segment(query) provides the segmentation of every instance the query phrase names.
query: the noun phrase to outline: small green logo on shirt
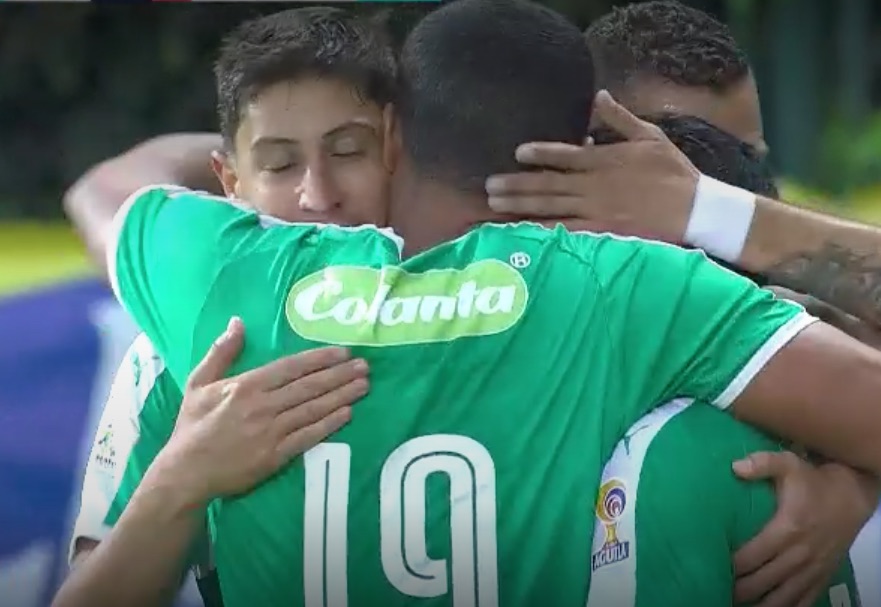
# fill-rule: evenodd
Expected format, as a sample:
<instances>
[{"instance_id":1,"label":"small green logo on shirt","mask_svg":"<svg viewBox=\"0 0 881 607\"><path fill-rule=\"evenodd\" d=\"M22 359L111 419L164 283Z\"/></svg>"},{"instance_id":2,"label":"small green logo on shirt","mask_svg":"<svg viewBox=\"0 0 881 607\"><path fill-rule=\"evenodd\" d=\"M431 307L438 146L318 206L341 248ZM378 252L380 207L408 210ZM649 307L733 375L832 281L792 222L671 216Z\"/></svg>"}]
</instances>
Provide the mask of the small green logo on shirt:
<instances>
[{"instance_id":1,"label":"small green logo on shirt","mask_svg":"<svg viewBox=\"0 0 881 607\"><path fill-rule=\"evenodd\" d=\"M485 336L502 332L513 326L523 315L528 297L528 289L520 273L510 266L497 260L484 260L472 264L461 270L449 269L412 274L393 266L378 269L354 266L332 266L303 278L292 287L286 302L286 316L293 330L306 339L340 345L398 345L448 341L467 336Z\"/></svg>"}]
</instances>

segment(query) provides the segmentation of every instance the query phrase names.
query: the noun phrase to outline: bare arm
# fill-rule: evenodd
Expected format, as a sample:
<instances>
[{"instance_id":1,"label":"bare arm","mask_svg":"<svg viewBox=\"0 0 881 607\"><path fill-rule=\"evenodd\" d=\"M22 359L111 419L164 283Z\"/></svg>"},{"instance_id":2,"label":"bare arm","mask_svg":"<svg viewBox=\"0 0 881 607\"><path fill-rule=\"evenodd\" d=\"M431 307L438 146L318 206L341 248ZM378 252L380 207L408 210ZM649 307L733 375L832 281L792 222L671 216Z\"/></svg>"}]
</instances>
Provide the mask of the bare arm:
<instances>
[{"instance_id":1,"label":"bare arm","mask_svg":"<svg viewBox=\"0 0 881 607\"><path fill-rule=\"evenodd\" d=\"M810 294L876 326L881 326L881 229L825 215L759 196L751 229L739 264L749 270L767 276L770 282Z\"/></svg>"},{"instance_id":2,"label":"bare arm","mask_svg":"<svg viewBox=\"0 0 881 607\"><path fill-rule=\"evenodd\" d=\"M806 446L828 457L881 477L881 442L878 438L881 427L881 353L849 337L840 331L823 323L815 323L805 329L775 355L733 403L733 412L741 420Z\"/></svg>"},{"instance_id":3,"label":"bare arm","mask_svg":"<svg viewBox=\"0 0 881 607\"><path fill-rule=\"evenodd\" d=\"M82 176L65 194L63 200L66 213L83 238L94 262L106 273L105 260L105 247L108 229L115 213L130 194L145 186L159 184L178 185L223 194L211 168L211 153L222 148L220 135L207 133L180 133L156 137L140 144L120 155L98 164Z\"/></svg>"},{"instance_id":4,"label":"bare arm","mask_svg":"<svg viewBox=\"0 0 881 607\"><path fill-rule=\"evenodd\" d=\"M351 405L367 392L366 367L349 359L348 351L329 347L293 355L228 379L222 379L242 348L244 332L240 321L231 321L228 329L191 374L171 438L150 463L119 518L100 543L87 539L78 543L76 565L56 595L51 607L155 607L169 604L180 583L198 534L204 529L204 507L213 497L243 493L328 436L350 420ZM91 498L84 489L83 502Z\"/></svg>"},{"instance_id":5,"label":"bare arm","mask_svg":"<svg viewBox=\"0 0 881 607\"><path fill-rule=\"evenodd\" d=\"M147 473L109 536L99 543L90 541L80 542L74 568L53 601L52 607L116 607L120 605L151 607L169 604L178 588L182 573L185 569L189 549L203 524L203 509L193 509L185 485L178 483L163 462L161 455Z\"/></svg>"},{"instance_id":6,"label":"bare arm","mask_svg":"<svg viewBox=\"0 0 881 607\"><path fill-rule=\"evenodd\" d=\"M490 206L499 212L531 217L568 218L571 229L616 232L680 243L684 241L700 174L690 160L655 125L639 119L603 92L597 95L593 116L627 140L607 145L583 146L537 142L521 146L516 152L519 161L545 170L493 176L487 184ZM765 275L769 282L811 295L881 328L881 228L847 221L759 196L745 246L735 264L753 273ZM650 192L652 204L644 204ZM720 212L721 223L729 220Z\"/></svg>"}]
</instances>

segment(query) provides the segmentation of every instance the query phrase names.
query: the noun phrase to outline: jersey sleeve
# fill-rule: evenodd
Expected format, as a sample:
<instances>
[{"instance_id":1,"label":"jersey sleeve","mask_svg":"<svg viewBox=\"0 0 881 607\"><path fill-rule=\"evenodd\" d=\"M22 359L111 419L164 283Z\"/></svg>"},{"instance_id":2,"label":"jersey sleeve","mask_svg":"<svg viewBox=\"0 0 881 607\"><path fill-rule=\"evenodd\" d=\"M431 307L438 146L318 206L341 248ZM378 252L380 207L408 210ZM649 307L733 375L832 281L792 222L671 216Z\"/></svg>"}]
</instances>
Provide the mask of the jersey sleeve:
<instances>
[{"instance_id":1,"label":"jersey sleeve","mask_svg":"<svg viewBox=\"0 0 881 607\"><path fill-rule=\"evenodd\" d=\"M622 391L635 419L656 404L683 397L709 402L722 409L727 408L771 358L804 328L816 320L799 305L778 299L749 280L721 267L708 259L704 253L652 242L601 236L595 243L593 264L605 308L606 325L614 359L620 364Z\"/></svg>"},{"instance_id":2,"label":"jersey sleeve","mask_svg":"<svg viewBox=\"0 0 881 607\"><path fill-rule=\"evenodd\" d=\"M116 374L98 426L85 471L79 512L76 519L70 549L71 559L79 539L104 540L131 498L146 470L171 435L182 398L176 386L165 371L164 363L156 353L146 336L141 335L132 344Z\"/></svg>"},{"instance_id":3,"label":"jersey sleeve","mask_svg":"<svg viewBox=\"0 0 881 607\"><path fill-rule=\"evenodd\" d=\"M216 282L230 268L235 268L239 276L249 276L248 284L237 285L256 298L267 297L266 290L276 286L268 280L268 273L275 269L271 263L257 263L260 252L284 243L284 251L294 258L300 242L314 233L315 225L287 226L282 235L272 228L267 219L226 199L173 186L152 186L133 193L117 214L107 252L111 284L118 299L156 346L181 384L186 378L177 376L193 362L193 331ZM231 304L228 309L230 316L237 312Z\"/></svg>"}]
</instances>

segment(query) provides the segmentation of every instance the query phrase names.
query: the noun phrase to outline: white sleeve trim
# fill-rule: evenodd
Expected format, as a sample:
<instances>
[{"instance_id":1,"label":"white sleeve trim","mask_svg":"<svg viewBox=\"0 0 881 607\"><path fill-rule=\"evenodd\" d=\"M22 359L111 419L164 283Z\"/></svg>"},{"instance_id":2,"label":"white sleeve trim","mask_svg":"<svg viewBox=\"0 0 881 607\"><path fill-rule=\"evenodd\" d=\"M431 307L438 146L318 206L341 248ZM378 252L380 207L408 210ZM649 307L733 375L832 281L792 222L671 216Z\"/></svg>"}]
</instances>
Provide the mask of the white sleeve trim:
<instances>
[{"instance_id":1,"label":"white sleeve trim","mask_svg":"<svg viewBox=\"0 0 881 607\"><path fill-rule=\"evenodd\" d=\"M126 352L117 370L93 440L84 474L78 511L68 553L68 562L72 562L75 547L78 539L89 539L101 542L110 534L112 527L105 523L122 481L128 457L140 437L140 414L159 376L164 370L164 363L145 334L140 334ZM135 365L139 368L140 380L136 378Z\"/></svg>"},{"instance_id":2,"label":"white sleeve trim","mask_svg":"<svg viewBox=\"0 0 881 607\"><path fill-rule=\"evenodd\" d=\"M169 193L174 192L186 191L187 189L180 186L170 185L149 185L141 188L129 195L115 214L110 227L105 250L108 273L110 285L115 296L120 303L124 305L119 286L117 270L118 249L121 234L128 216L131 210L139 199L152 190L162 190Z\"/></svg>"},{"instance_id":3,"label":"white sleeve trim","mask_svg":"<svg viewBox=\"0 0 881 607\"><path fill-rule=\"evenodd\" d=\"M740 395L756 376L781 349L803 330L820 319L802 311L784 324L762 345L731 382L728 386L715 400L713 404L723 410L727 409Z\"/></svg>"}]
</instances>

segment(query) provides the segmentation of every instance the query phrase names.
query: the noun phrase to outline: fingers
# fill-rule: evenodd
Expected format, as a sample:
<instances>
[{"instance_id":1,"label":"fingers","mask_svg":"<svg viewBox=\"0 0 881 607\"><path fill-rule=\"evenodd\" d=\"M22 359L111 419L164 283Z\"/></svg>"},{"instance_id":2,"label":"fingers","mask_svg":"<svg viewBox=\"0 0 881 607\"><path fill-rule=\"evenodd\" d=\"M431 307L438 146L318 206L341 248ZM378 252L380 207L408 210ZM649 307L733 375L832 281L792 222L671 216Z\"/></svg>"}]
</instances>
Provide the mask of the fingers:
<instances>
[{"instance_id":1,"label":"fingers","mask_svg":"<svg viewBox=\"0 0 881 607\"><path fill-rule=\"evenodd\" d=\"M597 119L603 124L611 128L630 141L642 140L664 139L663 132L655 125L640 119L615 100L607 90L601 90L596 95L594 104L593 117Z\"/></svg>"},{"instance_id":2,"label":"fingers","mask_svg":"<svg viewBox=\"0 0 881 607\"><path fill-rule=\"evenodd\" d=\"M784 594L791 602L794 597L790 594L795 592L797 597L799 591L804 591L812 582L810 575L806 581L803 577L799 584L791 585L792 581L797 579L806 571L811 571L806 565L810 562L810 552L800 544L784 551L775 558L754 572L737 580L735 586L735 599L737 603L753 603L763 597L770 599L773 593L781 591L784 586L789 586ZM791 605L792 602L779 603L779 594L773 604L778 605Z\"/></svg>"},{"instance_id":3,"label":"fingers","mask_svg":"<svg viewBox=\"0 0 881 607\"><path fill-rule=\"evenodd\" d=\"M193 387L204 386L222 379L242 349L244 334L244 326L240 318L232 317L224 332L212 345L207 353L191 373L188 379L188 386Z\"/></svg>"},{"instance_id":4,"label":"fingers","mask_svg":"<svg viewBox=\"0 0 881 607\"><path fill-rule=\"evenodd\" d=\"M773 585L761 600L757 603L755 607L791 607L797 605L805 599L807 594L817 592L816 588L818 577L828 581L828 577L812 568L795 567L788 576L781 578L778 583Z\"/></svg>"},{"instance_id":5,"label":"fingers","mask_svg":"<svg viewBox=\"0 0 881 607\"><path fill-rule=\"evenodd\" d=\"M277 452L281 463L285 463L291 459L307 451L318 444L337 431L350 421L352 412L351 407L344 407L334 411L316 422L287 435L278 446Z\"/></svg>"},{"instance_id":6,"label":"fingers","mask_svg":"<svg viewBox=\"0 0 881 607\"><path fill-rule=\"evenodd\" d=\"M307 406L312 406L317 398L332 392L360 379L366 384L368 369L367 363L362 359L357 359L344 362L329 368L321 370L291 382L271 392L268 406L274 411L279 413L300 405ZM308 423L315 421L321 416L317 416Z\"/></svg>"},{"instance_id":7,"label":"fingers","mask_svg":"<svg viewBox=\"0 0 881 607\"><path fill-rule=\"evenodd\" d=\"M777 479L798 470L802 464L801 458L790 452L761 452L753 453L741 460L734 462L732 466L734 472L741 479L751 481L769 479Z\"/></svg>"},{"instance_id":8,"label":"fingers","mask_svg":"<svg viewBox=\"0 0 881 607\"><path fill-rule=\"evenodd\" d=\"M349 359L351 355L347 349L335 347L327 347L307 351L282 358L242 374L237 379L238 383L249 389L255 389L268 392L279 388L296 380L320 370L337 365Z\"/></svg>"},{"instance_id":9,"label":"fingers","mask_svg":"<svg viewBox=\"0 0 881 607\"><path fill-rule=\"evenodd\" d=\"M517 161L524 164L543 167L561 171L583 171L592 168L592 150L586 146L580 146L559 142L531 142L518 146L515 153Z\"/></svg>"},{"instance_id":10,"label":"fingers","mask_svg":"<svg viewBox=\"0 0 881 607\"><path fill-rule=\"evenodd\" d=\"M574 176L557 171L537 171L495 175L488 178L486 185L487 194L491 197L498 196L503 196L507 197L532 194L551 195L576 195L580 193L580 188L577 183L577 178L573 179Z\"/></svg>"},{"instance_id":11,"label":"fingers","mask_svg":"<svg viewBox=\"0 0 881 607\"><path fill-rule=\"evenodd\" d=\"M757 536L741 546L734 556L735 573L739 576L745 576L756 572L773 560L791 546L795 532L793 527L785 518L775 515Z\"/></svg>"},{"instance_id":12,"label":"fingers","mask_svg":"<svg viewBox=\"0 0 881 607\"><path fill-rule=\"evenodd\" d=\"M368 381L364 378L358 378L334 390L302 404L283 410L279 412L274 423L280 436L285 436L315 423L338 409L351 406L368 392L369 388Z\"/></svg>"}]
</instances>

